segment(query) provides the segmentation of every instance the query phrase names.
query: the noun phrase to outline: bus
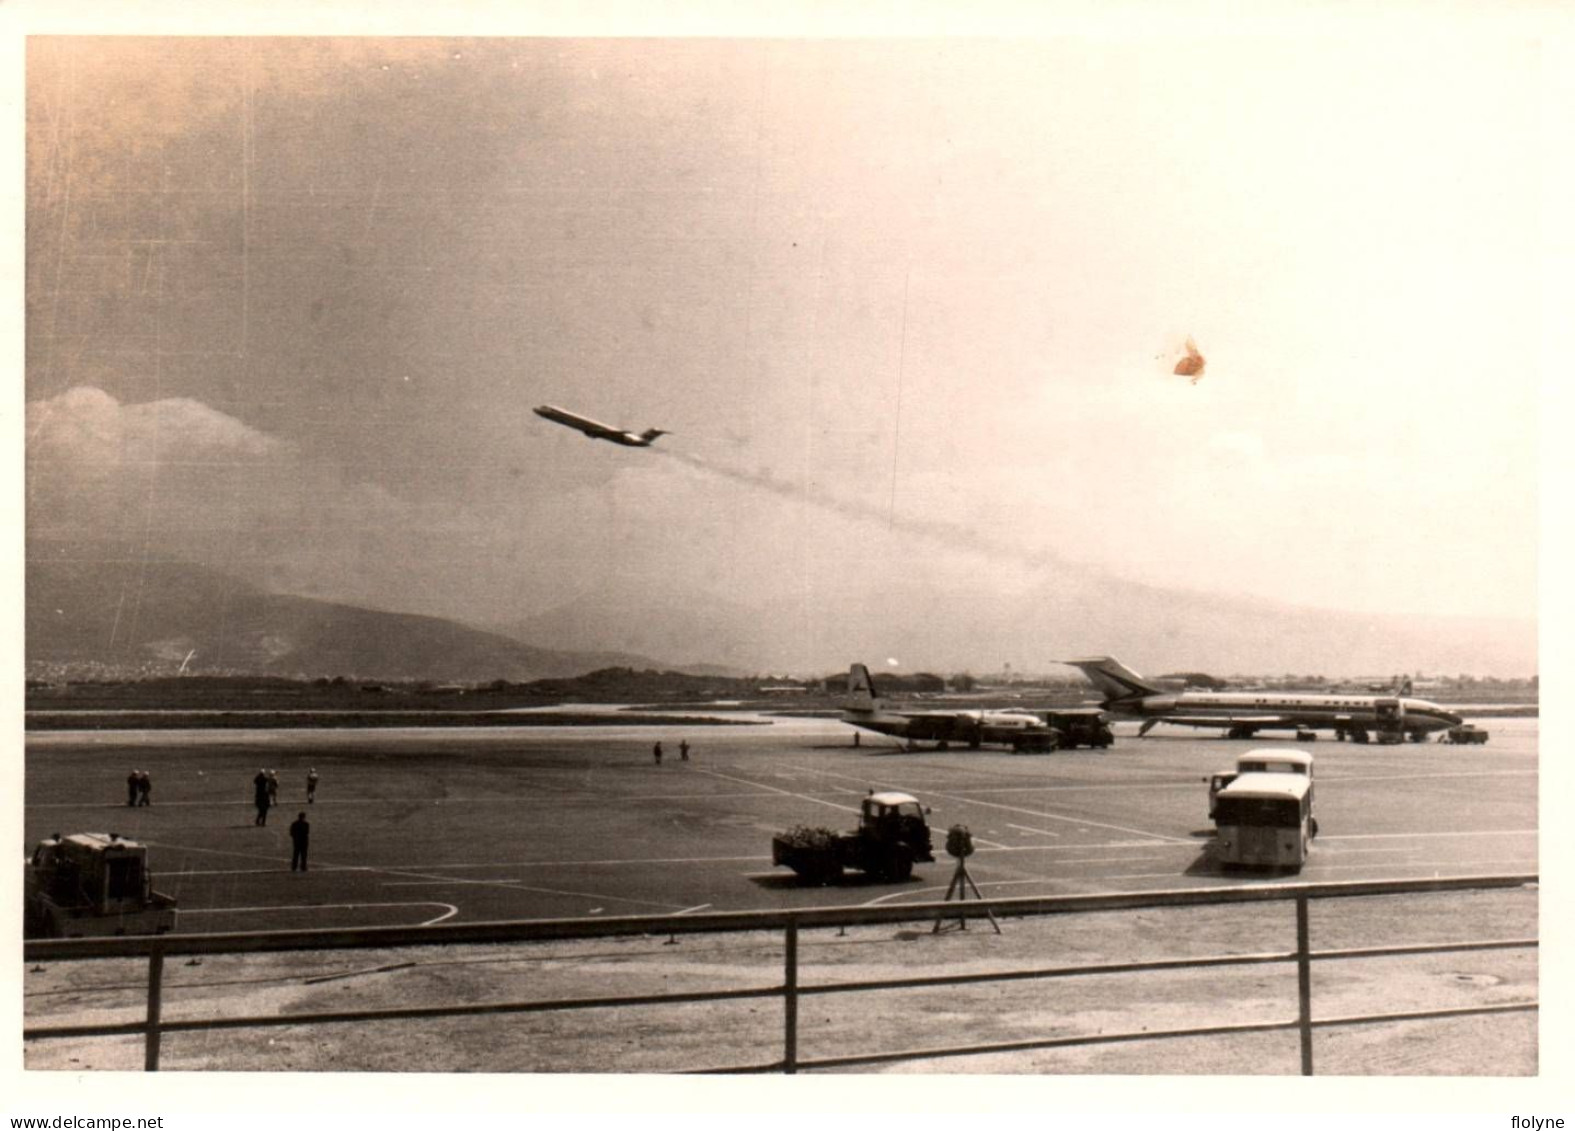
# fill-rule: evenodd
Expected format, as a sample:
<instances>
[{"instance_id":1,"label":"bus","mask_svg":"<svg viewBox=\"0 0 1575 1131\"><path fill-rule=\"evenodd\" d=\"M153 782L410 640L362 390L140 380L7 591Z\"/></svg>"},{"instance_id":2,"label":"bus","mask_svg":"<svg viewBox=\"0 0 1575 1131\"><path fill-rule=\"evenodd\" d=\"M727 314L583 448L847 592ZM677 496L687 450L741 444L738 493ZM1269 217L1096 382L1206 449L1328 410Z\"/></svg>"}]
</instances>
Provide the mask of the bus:
<instances>
[{"instance_id":1,"label":"bus","mask_svg":"<svg viewBox=\"0 0 1575 1131\"><path fill-rule=\"evenodd\" d=\"M1243 772L1221 790L1215 799L1216 858L1220 864L1277 867L1300 870L1318 826L1312 812L1313 794L1311 777L1280 772Z\"/></svg>"},{"instance_id":2,"label":"bus","mask_svg":"<svg viewBox=\"0 0 1575 1131\"><path fill-rule=\"evenodd\" d=\"M1225 771L1212 775L1209 779L1209 817L1212 821L1216 817L1217 799L1220 792L1240 775L1248 773L1280 773L1297 774L1311 778L1313 773L1313 758L1311 754L1283 748L1260 748L1237 756L1234 771Z\"/></svg>"}]
</instances>

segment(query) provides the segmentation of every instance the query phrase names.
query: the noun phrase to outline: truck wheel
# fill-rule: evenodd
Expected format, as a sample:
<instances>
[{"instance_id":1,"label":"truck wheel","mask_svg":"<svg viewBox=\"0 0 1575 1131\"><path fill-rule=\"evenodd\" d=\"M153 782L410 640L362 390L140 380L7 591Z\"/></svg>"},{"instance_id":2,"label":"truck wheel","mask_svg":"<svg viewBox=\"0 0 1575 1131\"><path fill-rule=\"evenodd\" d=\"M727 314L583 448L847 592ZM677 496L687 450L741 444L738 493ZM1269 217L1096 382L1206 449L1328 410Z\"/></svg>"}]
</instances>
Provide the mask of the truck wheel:
<instances>
[{"instance_id":1,"label":"truck wheel","mask_svg":"<svg viewBox=\"0 0 1575 1131\"><path fill-rule=\"evenodd\" d=\"M899 849L893 852L889 858L885 861L881 869L880 878L893 882L900 882L908 880L912 873L913 861L910 855L905 851Z\"/></svg>"}]
</instances>

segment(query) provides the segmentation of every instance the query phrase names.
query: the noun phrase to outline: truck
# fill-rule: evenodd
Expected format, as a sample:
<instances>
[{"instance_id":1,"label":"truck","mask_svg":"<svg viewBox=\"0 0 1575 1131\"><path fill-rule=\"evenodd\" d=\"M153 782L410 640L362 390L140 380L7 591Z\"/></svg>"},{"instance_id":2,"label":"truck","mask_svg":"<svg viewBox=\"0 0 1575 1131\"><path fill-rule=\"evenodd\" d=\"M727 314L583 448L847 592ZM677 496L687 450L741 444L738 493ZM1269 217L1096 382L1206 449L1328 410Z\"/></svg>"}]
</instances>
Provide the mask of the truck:
<instances>
[{"instance_id":1,"label":"truck","mask_svg":"<svg viewBox=\"0 0 1575 1131\"><path fill-rule=\"evenodd\" d=\"M931 832L926 818L930 811L909 794L894 791L870 792L862 801L858 828L851 832L840 832L818 827L798 826L772 838L772 865L789 867L805 882L824 885L838 881L846 868L860 871L877 880L899 882L908 879L916 862L933 862Z\"/></svg>"},{"instance_id":2,"label":"truck","mask_svg":"<svg viewBox=\"0 0 1575 1131\"><path fill-rule=\"evenodd\" d=\"M27 860L24 893L24 936L39 938L65 938L162 934L175 929L178 902L172 896L153 890L145 845L113 833L78 833L65 836L57 834L38 843Z\"/></svg>"},{"instance_id":3,"label":"truck","mask_svg":"<svg viewBox=\"0 0 1575 1131\"><path fill-rule=\"evenodd\" d=\"M1450 744L1485 744L1489 737L1489 732L1470 723L1463 723L1449 728L1440 736L1440 741Z\"/></svg>"},{"instance_id":4,"label":"truck","mask_svg":"<svg viewBox=\"0 0 1575 1131\"><path fill-rule=\"evenodd\" d=\"M1057 749L1074 749L1080 746L1086 746L1092 749L1105 749L1114 742L1114 735L1106 720L1105 712L1098 708L1068 708L1044 712L1043 716L1049 726L1059 734Z\"/></svg>"},{"instance_id":5,"label":"truck","mask_svg":"<svg viewBox=\"0 0 1575 1131\"><path fill-rule=\"evenodd\" d=\"M1209 785L1209 819L1216 818L1218 795L1242 774L1273 773L1287 773L1312 778L1314 757L1310 754L1288 749L1260 748L1237 756L1234 770L1216 773L1205 779Z\"/></svg>"}]
</instances>

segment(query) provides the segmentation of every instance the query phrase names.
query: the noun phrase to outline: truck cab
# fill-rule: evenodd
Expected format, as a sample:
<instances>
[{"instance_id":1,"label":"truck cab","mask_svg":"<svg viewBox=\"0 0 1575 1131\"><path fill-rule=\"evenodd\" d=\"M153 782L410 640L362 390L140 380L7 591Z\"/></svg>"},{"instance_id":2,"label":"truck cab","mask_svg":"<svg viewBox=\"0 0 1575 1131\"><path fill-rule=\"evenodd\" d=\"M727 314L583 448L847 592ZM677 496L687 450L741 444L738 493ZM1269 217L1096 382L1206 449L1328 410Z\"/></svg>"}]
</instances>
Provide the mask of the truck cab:
<instances>
[{"instance_id":1,"label":"truck cab","mask_svg":"<svg viewBox=\"0 0 1575 1131\"><path fill-rule=\"evenodd\" d=\"M867 794L861 805L859 832L863 836L888 844L900 844L906 847L913 861L933 862L932 841L924 807L911 795L893 791Z\"/></svg>"},{"instance_id":2,"label":"truck cab","mask_svg":"<svg viewBox=\"0 0 1575 1131\"><path fill-rule=\"evenodd\" d=\"M1114 742L1114 736L1106 720L1106 713L1098 708L1066 708L1042 713L1046 723L1059 734L1059 749L1074 749L1080 746L1101 749L1109 747Z\"/></svg>"}]
</instances>

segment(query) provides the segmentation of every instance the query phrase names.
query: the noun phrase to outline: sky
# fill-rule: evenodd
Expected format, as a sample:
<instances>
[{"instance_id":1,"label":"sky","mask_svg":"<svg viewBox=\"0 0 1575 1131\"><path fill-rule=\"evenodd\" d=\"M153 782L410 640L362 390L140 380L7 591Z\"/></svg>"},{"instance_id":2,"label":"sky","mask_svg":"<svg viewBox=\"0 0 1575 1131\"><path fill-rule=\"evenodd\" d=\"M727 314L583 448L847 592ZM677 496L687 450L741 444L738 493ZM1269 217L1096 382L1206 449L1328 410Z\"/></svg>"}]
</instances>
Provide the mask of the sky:
<instances>
[{"instance_id":1,"label":"sky","mask_svg":"<svg viewBox=\"0 0 1575 1131\"><path fill-rule=\"evenodd\" d=\"M1083 35L990 39L34 38L27 51L26 483L28 556L86 552L198 561L282 591L483 623L513 622L614 588L743 608L771 593L809 625L834 591L899 587L951 601L982 584L1008 590L1066 570L1324 609L1520 618L1537 616L1538 388L1544 305L1544 62L1535 39L1490 21L1466 34L1444 22L1393 34ZM531 414L546 402L624 427L671 431L649 450L594 443ZM1190 338L1206 362L1195 382L1173 372Z\"/></svg>"}]
</instances>

